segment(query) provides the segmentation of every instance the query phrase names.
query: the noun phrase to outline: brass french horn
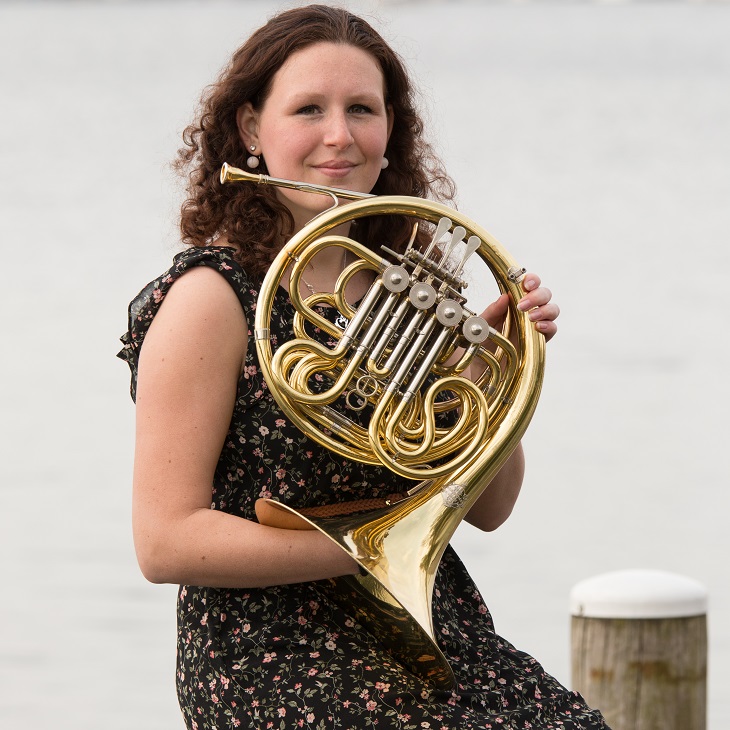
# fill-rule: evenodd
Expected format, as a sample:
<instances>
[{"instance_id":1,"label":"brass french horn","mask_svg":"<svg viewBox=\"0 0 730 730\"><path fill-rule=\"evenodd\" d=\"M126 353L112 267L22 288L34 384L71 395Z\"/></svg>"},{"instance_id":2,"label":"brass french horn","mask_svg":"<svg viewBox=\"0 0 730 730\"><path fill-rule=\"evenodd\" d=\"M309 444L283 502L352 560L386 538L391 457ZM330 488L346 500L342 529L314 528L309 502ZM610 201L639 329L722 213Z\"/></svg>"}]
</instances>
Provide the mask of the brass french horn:
<instances>
[{"instance_id":1,"label":"brass french horn","mask_svg":"<svg viewBox=\"0 0 730 730\"><path fill-rule=\"evenodd\" d=\"M435 638L431 609L435 575L444 550L458 525L515 448L529 424L539 397L544 366L544 339L516 304L522 296L520 281L524 272L492 236L462 214L441 204L413 197L375 196L251 174L223 164L220 181L271 184L355 200L323 212L289 240L273 262L260 289L255 318L255 338L260 365L270 391L284 413L311 439L347 458L370 464L381 464L415 485L393 498L299 511L275 501L258 500L258 521L272 526L320 530L358 562L362 574L333 580L337 600L388 649L402 665L438 689L454 688L455 677ZM326 234L337 226L367 216L396 214L428 222L434 230L431 244L421 252L411 243L401 255L384 246L382 256L346 237ZM468 257L476 252L489 267L501 291L510 294L510 311L500 332L467 308L462 272ZM333 292L300 296L301 275L313 257L328 245L344 248L353 262L343 270ZM273 349L269 333L274 293L290 268L289 297L296 311L293 339ZM350 279L364 268L373 272L374 282L357 307L346 300L345 290ZM319 312L323 305L335 308L348 323L342 331ZM309 335L313 326L329 334L336 346L329 349ZM475 359L483 371L473 382L460 375ZM371 412L368 424L361 424L358 414L366 407Z\"/></svg>"}]
</instances>

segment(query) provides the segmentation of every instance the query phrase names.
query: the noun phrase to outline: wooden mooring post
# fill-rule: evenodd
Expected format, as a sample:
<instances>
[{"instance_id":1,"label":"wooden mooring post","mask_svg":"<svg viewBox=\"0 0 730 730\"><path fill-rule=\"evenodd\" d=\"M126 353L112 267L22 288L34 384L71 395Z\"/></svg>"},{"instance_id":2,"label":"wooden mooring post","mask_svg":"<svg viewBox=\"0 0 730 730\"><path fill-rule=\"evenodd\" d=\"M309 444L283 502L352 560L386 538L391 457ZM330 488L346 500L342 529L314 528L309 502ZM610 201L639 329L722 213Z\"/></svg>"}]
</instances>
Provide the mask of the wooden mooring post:
<instances>
[{"instance_id":1,"label":"wooden mooring post","mask_svg":"<svg viewBox=\"0 0 730 730\"><path fill-rule=\"evenodd\" d=\"M663 571L627 570L597 576L576 584L571 593L572 687L584 696L589 705L601 711L612 730L706 730L707 698L707 590L697 581Z\"/></svg>"}]
</instances>

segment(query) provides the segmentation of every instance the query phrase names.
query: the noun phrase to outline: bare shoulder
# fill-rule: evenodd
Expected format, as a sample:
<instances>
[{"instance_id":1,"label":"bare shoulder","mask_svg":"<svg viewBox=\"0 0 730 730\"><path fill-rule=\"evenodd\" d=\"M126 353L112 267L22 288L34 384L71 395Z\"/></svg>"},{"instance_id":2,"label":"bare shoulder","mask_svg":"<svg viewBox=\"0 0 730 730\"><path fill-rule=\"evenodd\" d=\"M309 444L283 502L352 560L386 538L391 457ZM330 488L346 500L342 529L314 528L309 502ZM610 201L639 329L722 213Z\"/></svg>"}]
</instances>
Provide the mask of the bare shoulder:
<instances>
[{"instance_id":1,"label":"bare shoulder","mask_svg":"<svg viewBox=\"0 0 730 730\"><path fill-rule=\"evenodd\" d=\"M169 303L173 301L175 308L184 307L207 313L217 312L221 306L226 312L229 308L244 315L237 295L225 277L213 268L206 266L197 266L192 268L173 283L164 301L160 311L166 308L171 309Z\"/></svg>"},{"instance_id":2,"label":"bare shoulder","mask_svg":"<svg viewBox=\"0 0 730 730\"><path fill-rule=\"evenodd\" d=\"M141 353L141 358L154 352L161 356L164 352L171 358L181 364L190 359L200 368L204 360L216 359L220 364L236 361L242 367L246 352L248 326L242 307L234 290L222 275L210 267L198 266L185 273L171 286L147 333Z\"/></svg>"}]
</instances>

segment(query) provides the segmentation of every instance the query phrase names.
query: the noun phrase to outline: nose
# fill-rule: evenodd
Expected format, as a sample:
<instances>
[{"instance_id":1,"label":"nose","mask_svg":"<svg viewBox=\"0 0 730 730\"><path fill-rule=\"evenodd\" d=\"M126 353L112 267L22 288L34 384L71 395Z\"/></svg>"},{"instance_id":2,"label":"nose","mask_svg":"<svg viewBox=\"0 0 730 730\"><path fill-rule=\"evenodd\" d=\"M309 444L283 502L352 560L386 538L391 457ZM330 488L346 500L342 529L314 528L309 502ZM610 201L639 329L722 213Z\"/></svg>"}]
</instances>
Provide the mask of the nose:
<instances>
[{"instance_id":1,"label":"nose","mask_svg":"<svg viewBox=\"0 0 730 730\"><path fill-rule=\"evenodd\" d=\"M324 139L325 145L335 147L339 149L345 149L351 145L354 140L346 114L342 112L332 112L328 117Z\"/></svg>"}]
</instances>

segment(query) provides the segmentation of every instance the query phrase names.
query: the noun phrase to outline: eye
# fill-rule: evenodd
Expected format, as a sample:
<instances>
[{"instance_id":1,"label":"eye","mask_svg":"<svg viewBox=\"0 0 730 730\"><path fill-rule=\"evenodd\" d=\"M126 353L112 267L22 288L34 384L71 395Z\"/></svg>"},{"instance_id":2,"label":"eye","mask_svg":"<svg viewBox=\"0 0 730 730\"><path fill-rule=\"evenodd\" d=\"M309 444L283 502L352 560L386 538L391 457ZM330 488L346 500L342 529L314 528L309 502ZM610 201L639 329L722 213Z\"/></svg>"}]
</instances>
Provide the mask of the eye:
<instances>
[{"instance_id":1,"label":"eye","mask_svg":"<svg viewBox=\"0 0 730 730\"><path fill-rule=\"evenodd\" d=\"M357 114L372 114L372 108L364 104L355 104L350 107L349 112Z\"/></svg>"},{"instance_id":2,"label":"eye","mask_svg":"<svg viewBox=\"0 0 730 730\"><path fill-rule=\"evenodd\" d=\"M316 113L318 111L318 107L314 104L310 104L301 107L297 109L296 113L305 115L312 114Z\"/></svg>"}]
</instances>

